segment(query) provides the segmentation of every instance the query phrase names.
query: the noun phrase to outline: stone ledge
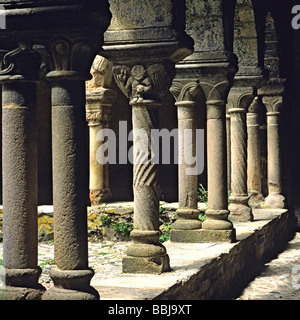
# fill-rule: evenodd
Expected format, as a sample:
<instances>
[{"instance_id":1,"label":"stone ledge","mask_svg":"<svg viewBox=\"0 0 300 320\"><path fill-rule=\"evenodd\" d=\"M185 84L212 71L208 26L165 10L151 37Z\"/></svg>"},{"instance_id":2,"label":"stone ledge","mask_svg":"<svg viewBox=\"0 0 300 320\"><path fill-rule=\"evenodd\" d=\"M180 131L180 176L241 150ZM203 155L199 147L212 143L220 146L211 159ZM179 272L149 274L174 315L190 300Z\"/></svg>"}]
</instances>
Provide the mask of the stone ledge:
<instances>
[{"instance_id":1,"label":"stone ledge","mask_svg":"<svg viewBox=\"0 0 300 320\"><path fill-rule=\"evenodd\" d=\"M235 229L231 230L208 230L204 229L190 230L176 230L176 229L171 231L170 236L170 241L172 242L185 243L189 243L194 242L194 243L217 242L230 242L228 243L234 242L235 238Z\"/></svg>"},{"instance_id":2,"label":"stone ledge","mask_svg":"<svg viewBox=\"0 0 300 320\"><path fill-rule=\"evenodd\" d=\"M296 226L296 219L285 210L273 210L259 209L254 211L254 221L246 223L235 223L238 242L234 243L174 243L168 242L164 243L168 251L172 271L160 275L138 274L122 274L121 266L115 267L113 272L106 278L96 274L92 280L92 285L99 291L101 299L114 300L124 299L129 300L180 300L193 299L198 300L203 299L207 300L214 299L230 299L237 296L247 283L262 270L264 263L284 249L287 243L293 237Z\"/></svg>"}]
</instances>

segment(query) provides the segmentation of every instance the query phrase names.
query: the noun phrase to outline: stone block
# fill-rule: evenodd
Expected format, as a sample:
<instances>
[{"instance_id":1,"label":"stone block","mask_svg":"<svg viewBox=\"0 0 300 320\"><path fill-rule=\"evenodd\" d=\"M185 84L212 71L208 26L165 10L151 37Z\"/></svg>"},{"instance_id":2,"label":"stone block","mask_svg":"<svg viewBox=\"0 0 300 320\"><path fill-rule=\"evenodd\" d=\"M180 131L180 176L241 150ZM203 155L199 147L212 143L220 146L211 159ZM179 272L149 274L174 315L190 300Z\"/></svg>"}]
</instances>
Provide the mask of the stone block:
<instances>
[{"instance_id":1,"label":"stone block","mask_svg":"<svg viewBox=\"0 0 300 320\"><path fill-rule=\"evenodd\" d=\"M172 242L195 243L199 243L220 242L231 242L229 243L235 242L236 236L235 229L227 230L212 230L202 229L199 229L195 230L172 230L170 234L170 241Z\"/></svg>"},{"instance_id":2,"label":"stone block","mask_svg":"<svg viewBox=\"0 0 300 320\"><path fill-rule=\"evenodd\" d=\"M160 273L171 271L169 261L169 257L166 253L165 255L153 257L136 257L126 256L123 258L122 267L122 272L125 273L135 273L158 274L162 274Z\"/></svg>"}]
</instances>

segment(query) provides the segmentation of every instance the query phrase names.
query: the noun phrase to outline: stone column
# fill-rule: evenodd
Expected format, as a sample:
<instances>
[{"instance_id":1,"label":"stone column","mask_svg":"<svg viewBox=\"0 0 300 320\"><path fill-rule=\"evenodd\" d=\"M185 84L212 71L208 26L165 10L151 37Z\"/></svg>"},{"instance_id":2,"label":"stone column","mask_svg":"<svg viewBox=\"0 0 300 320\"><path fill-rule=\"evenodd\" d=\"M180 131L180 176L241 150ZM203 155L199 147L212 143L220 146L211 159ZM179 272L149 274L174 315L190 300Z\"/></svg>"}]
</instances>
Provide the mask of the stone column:
<instances>
[{"instance_id":1,"label":"stone column","mask_svg":"<svg viewBox=\"0 0 300 320\"><path fill-rule=\"evenodd\" d=\"M37 282L42 270L38 267L37 232L38 181L37 152L37 125L36 82L38 78L40 59L34 55L30 46L24 43L19 45L17 49L5 52L5 58L2 62L2 69L0 73L0 80L2 84L2 137L3 149L2 153L3 169L3 262L4 269L2 275L5 286L1 293L1 299L18 300L39 300L46 289Z\"/></svg>"},{"instance_id":2,"label":"stone column","mask_svg":"<svg viewBox=\"0 0 300 320\"><path fill-rule=\"evenodd\" d=\"M169 259L164 246L159 243L159 196L158 171L158 164L154 161L155 155L152 150L152 135L151 130L159 128L159 108L161 104L158 93L164 94L170 87L172 78L166 72L166 66L163 64L157 64L146 67L142 65L136 65L131 68L124 66L115 66L113 69L115 79L120 88L130 99L130 104L132 108L133 142L133 162L134 166L133 173L134 209L134 230L130 233L134 243L127 249L127 255L123 259L123 272L128 273L162 273L170 270ZM170 64L166 61L166 65Z\"/></svg>"},{"instance_id":3,"label":"stone column","mask_svg":"<svg viewBox=\"0 0 300 320\"><path fill-rule=\"evenodd\" d=\"M94 272L88 265L87 218L88 178L88 162L86 116L85 103L86 105L85 81L91 78L89 73L92 62L95 56L95 48L89 45L88 41L83 38L79 39L75 37L66 41L64 37L59 37L52 40L50 53L55 64L50 66L50 71L46 75L52 86L52 127L53 183L54 227L55 250L54 257L57 267L51 270L50 276L55 285L44 294L43 299L54 300L92 300L99 299L99 293L89 285Z\"/></svg>"},{"instance_id":4,"label":"stone column","mask_svg":"<svg viewBox=\"0 0 300 320\"><path fill-rule=\"evenodd\" d=\"M127 256L123 258L123 272L136 272L155 273L165 272L170 270L169 259L164 246L159 243L159 200L158 165L151 163L151 158L143 162L143 151L151 153L151 129L158 129L158 109L161 105L151 100L139 103L131 103L132 107L132 118L134 137L133 135L134 151L133 186L134 196L134 217L135 229L130 233L134 242L129 248L127 252ZM139 136L138 130L143 130L143 134L146 134L145 140Z\"/></svg>"},{"instance_id":5,"label":"stone column","mask_svg":"<svg viewBox=\"0 0 300 320\"><path fill-rule=\"evenodd\" d=\"M235 87L231 89L228 100L230 104L229 109L231 125L231 195L229 199L230 203L229 206L230 214L229 219L232 221L252 221L253 219L252 209L248 206L247 175L247 136L246 117L246 113L250 104L253 99L253 96L251 92L251 88L239 87Z\"/></svg>"},{"instance_id":6,"label":"stone column","mask_svg":"<svg viewBox=\"0 0 300 320\"><path fill-rule=\"evenodd\" d=\"M247 130L248 134L247 153L248 158L247 162L248 164L247 171L248 183L247 181L248 194L251 198L249 200L251 204L256 205L264 199L261 192L261 178L260 149L259 114L259 110L261 109L262 105L261 97L255 97L248 109L247 118Z\"/></svg>"},{"instance_id":7,"label":"stone column","mask_svg":"<svg viewBox=\"0 0 300 320\"><path fill-rule=\"evenodd\" d=\"M40 299L45 289L38 282L41 271L37 264L37 213L38 199L37 158L37 133L36 110L36 83L19 80L11 83L7 82L2 85L3 143L3 259L5 281L7 292L1 298L14 300L25 299Z\"/></svg>"},{"instance_id":8,"label":"stone column","mask_svg":"<svg viewBox=\"0 0 300 320\"><path fill-rule=\"evenodd\" d=\"M265 204L267 208L285 208L285 198L282 194L281 167L280 140L279 128L279 124L280 110L283 104L282 96L263 96L263 102L267 109L267 147L268 155L267 159L268 191L268 195L265 200Z\"/></svg>"},{"instance_id":9,"label":"stone column","mask_svg":"<svg viewBox=\"0 0 300 320\"><path fill-rule=\"evenodd\" d=\"M227 154L226 131L226 102L228 93L231 86L226 80L215 85L200 83L206 93L207 101L206 100L207 110L207 160L208 182L208 208L206 211L207 219L203 222L202 227L207 234L209 241L227 241L231 242L235 241L235 230L232 224L228 219L229 212L228 207L227 172Z\"/></svg>"},{"instance_id":10,"label":"stone column","mask_svg":"<svg viewBox=\"0 0 300 320\"><path fill-rule=\"evenodd\" d=\"M47 75L52 81L52 133L53 155L53 194L54 216L55 258L57 268L51 270L50 275L55 285L44 294L44 299L65 300L87 300L99 298L98 292L93 288L89 284L94 272L88 266L87 221L87 159L85 109L85 84L84 79L80 80L64 77L60 80L58 76L52 80L51 75Z\"/></svg>"},{"instance_id":11,"label":"stone column","mask_svg":"<svg viewBox=\"0 0 300 320\"><path fill-rule=\"evenodd\" d=\"M163 2L150 0L144 1L132 8L124 1L112 0L109 5L114 18L108 30L104 36L104 45L100 55L106 58L114 64L113 72L116 83L129 100L132 107L134 150L134 221L135 227L131 234L133 241L127 252L127 256L123 260L123 272L142 273L159 273L170 270L169 259L164 246L159 243L159 199L158 182L157 159L155 155L149 154L151 137L150 129L158 129L158 112L163 98L170 89L175 73L175 64L193 52L193 40L185 34L184 16L185 10L184 2L167 0ZM167 7L169 10L161 10Z\"/></svg>"},{"instance_id":12,"label":"stone column","mask_svg":"<svg viewBox=\"0 0 300 320\"><path fill-rule=\"evenodd\" d=\"M179 142L178 155L180 161L178 165L178 189L179 193L178 197L179 203L179 209L177 210L178 218L174 225L174 230L171 230L171 242L196 242L199 237L199 230L202 224L198 219L200 212L198 209L198 177L196 173L194 174L189 173L188 170L195 169L197 163L193 164L192 159L196 154L196 126L195 109L197 104L196 97L201 90L197 82L191 82L185 83L175 80L170 90L176 100L178 119ZM192 140L185 141L185 130L189 130L192 135Z\"/></svg>"},{"instance_id":13,"label":"stone column","mask_svg":"<svg viewBox=\"0 0 300 320\"><path fill-rule=\"evenodd\" d=\"M231 130L230 115L228 112L228 105L226 108L226 128L227 146L227 176L228 190L231 190Z\"/></svg>"},{"instance_id":14,"label":"stone column","mask_svg":"<svg viewBox=\"0 0 300 320\"><path fill-rule=\"evenodd\" d=\"M86 118L88 122L89 130L89 141L90 145L89 152L90 166L89 164L90 172L89 184L91 207L112 200L112 195L109 188L109 163L104 163L104 159L101 160L97 159L97 150L103 142L98 140L97 135L100 130L108 129L111 116L111 107L116 97L116 92L112 90L103 88L87 89L86 108Z\"/></svg>"},{"instance_id":15,"label":"stone column","mask_svg":"<svg viewBox=\"0 0 300 320\"><path fill-rule=\"evenodd\" d=\"M280 114L283 104L283 98L282 98L284 91L285 79L275 78L270 80L258 90L258 95L262 97L262 101L267 110L267 165L268 195L265 201L266 208L285 208L285 198L282 194L281 168L280 137Z\"/></svg>"}]
</instances>

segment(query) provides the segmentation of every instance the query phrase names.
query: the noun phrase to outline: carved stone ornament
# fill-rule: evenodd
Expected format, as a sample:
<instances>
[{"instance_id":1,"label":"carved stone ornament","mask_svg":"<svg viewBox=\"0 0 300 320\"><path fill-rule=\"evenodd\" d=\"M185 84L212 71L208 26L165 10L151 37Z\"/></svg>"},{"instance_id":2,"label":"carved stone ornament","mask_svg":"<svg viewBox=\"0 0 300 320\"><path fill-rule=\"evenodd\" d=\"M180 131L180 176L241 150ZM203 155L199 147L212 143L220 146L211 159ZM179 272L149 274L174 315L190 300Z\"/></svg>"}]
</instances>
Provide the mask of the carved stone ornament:
<instances>
[{"instance_id":1,"label":"carved stone ornament","mask_svg":"<svg viewBox=\"0 0 300 320\"><path fill-rule=\"evenodd\" d=\"M39 55L35 51L29 42L24 41L19 43L18 47L10 51L6 50L0 49L0 56L1 60L0 65L0 74L1 80L12 79L10 80L25 79L37 79L41 61Z\"/></svg>"},{"instance_id":2,"label":"carved stone ornament","mask_svg":"<svg viewBox=\"0 0 300 320\"><path fill-rule=\"evenodd\" d=\"M170 87L170 91L176 100L177 102L184 101L195 101L200 93L202 92L202 90L200 86L198 81L194 81L186 83L181 82L183 81L174 80L171 89Z\"/></svg>"},{"instance_id":3,"label":"carved stone ornament","mask_svg":"<svg viewBox=\"0 0 300 320\"><path fill-rule=\"evenodd\" d=\"M119 87L126 96L130 99L132 103L137 103L141 102L145 100L160 100L170 88L172 81L174 75L167 70L166 66L162 64L153 64L146 68L145 66L141 65L136 65L131 68L124 66L117 66L113 67L113 72L115 80Z\"/></svg>"},{"instance_id":4,"label":"carved stone ornament","mask_svg":"<svg viewBox=\"0 0 300 320\"><path fill-rule=\"evenodd\" d=\"M89 72L95 55L94 48L85 38L77 38L75 37L71 39L63 36L59 36L49 40L49 43L45 45L39 44L34 46L35 51L39 53L43 59L44 64L47 74L47 78L51 79L60 78L67 78L72 77L73 79L77 78L80 80L90 80L91 76Z\"/></svg>"}]
</instances>

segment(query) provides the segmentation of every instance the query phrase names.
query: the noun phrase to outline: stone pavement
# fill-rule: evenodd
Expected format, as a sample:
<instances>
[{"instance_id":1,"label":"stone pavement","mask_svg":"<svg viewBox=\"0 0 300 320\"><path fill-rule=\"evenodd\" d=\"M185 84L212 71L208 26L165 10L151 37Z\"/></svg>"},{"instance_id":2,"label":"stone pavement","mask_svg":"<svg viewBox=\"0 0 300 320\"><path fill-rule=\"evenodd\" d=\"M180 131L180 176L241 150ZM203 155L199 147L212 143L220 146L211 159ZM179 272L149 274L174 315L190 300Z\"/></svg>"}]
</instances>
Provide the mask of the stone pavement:
<instances>
[{"instance_id":1,"label":"stone pavement","mask_svg":"<svg viewBox=\"0 0 300 320\"><path fill-rule=\"evenodd\" d=\"M262 273L253 280L243 291L237 300L300 300L300 233L297 232L293 240L290 241L285 251L281 253L274 259L268 263L265 264L265 268Z\"/></svg>"}]
</instances>

